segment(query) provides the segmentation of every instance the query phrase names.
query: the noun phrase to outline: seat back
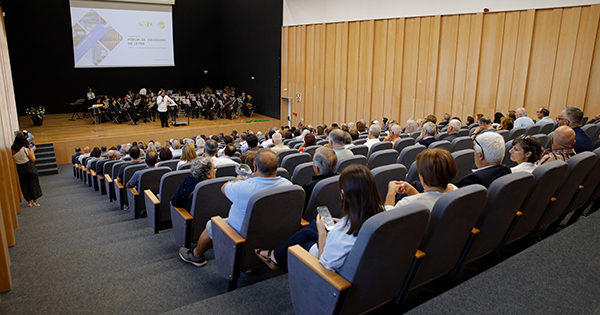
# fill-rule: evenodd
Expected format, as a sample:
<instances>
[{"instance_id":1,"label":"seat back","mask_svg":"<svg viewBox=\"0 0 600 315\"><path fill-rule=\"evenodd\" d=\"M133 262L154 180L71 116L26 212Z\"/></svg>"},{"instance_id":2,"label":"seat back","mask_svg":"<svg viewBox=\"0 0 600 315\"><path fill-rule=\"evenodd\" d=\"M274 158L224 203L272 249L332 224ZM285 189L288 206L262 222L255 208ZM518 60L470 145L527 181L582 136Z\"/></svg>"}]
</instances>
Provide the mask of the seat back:
<instances>
[{"instance_id":1,"label":"seat back","mask_svg":"<svg viewBox=\"0 0 600 315\"><path fill-rule=\"evenodd\" d=\"M416 164L416 160L415 162L411 163L411 165L406 176L405 181L409 183L411 183L415 181L420 181L420 180Z\"/></svg>"},{"instance_id":2,"label":"seat back","mask_svg":"<svg viewBox=\"0 0 600 315\"><path fill-rule=\"evenodd\" d=\"M554 161L544 164L536 168L532 173L534 180L529 191L521 192L527 196L521 207L518 210L523 213L509 237L508 240L509 243L519 239L527 235L533 231L551 200L557 189L564 177L568 167L567 163L563 161Z\"/></svg>"},{"instance_id":3,"label":"seat back","mask_svg":"<svg viewBox=\"0 0 600 315\"><path fill-rule=\"evenodd\" d=\"M157 166L162 167L160 166L165 166L171 168L172 171L176 171L177 169L177 165L179 161L180 160L168 160L164 161L158 162Z\"/></svg>"},{"instance_id":4,"label":"seat back","mask_svg":"<svg viewBox=\"0 0 600 315\"><path fill-rule=\"evenodd\" d=\"M454 152L466 149L473 149L473 140L471 137L467 136L459 136L452 141L452 152Z\"/></svg>"},{"instance_id":5,"label":"seat back","mask_svg":"<svg viewBox=\"0 0 600 315\"><path fill-rule=\"evenodd\" d=\"M316 176L316 174L313 167L313 162L307 162L305 163L299 164L294 170L291 181L294 184L302 186L306 184L311 181L313 176Z\"/></svg>"},{"instance_id":6,"label":"seat back","mask_svg":"<svg viewBox=\"0 0 600 315\"><path fill-rule=\"evenodd\" d=\"M387 150L382 150L372 153L368 161L368 167L372 170L377 167L385 165L394 164L397 160L398 156L398 152L393 149L385 149ZM390 142L386 142L390 144Z\"/></svg>"},{"instance_id":7,"label":"seat back","mask_svg":"<svg viewBox=\"0 0 600 315\"><path fill-rule=\"evenodd\" d=\"M513 167L519 164L515 162L510 159L510 154L509 152L512 147L513 139L512 139L505 143L505 152L503 160L503 164L509 167Z\"/></svg>"},{"instance_id":8,"label":"seat back","mask_svg":"<svg viewBox=\"0 0 600 315\"><path fill-rule=\"evenodd\" d=\"M286 145L288 146L292 149L293 149L297 146L295 145L302 144L304 141L301 139L295 139L291 141Z\"/></svg>"},{"instance_id":9,"label":"seat back","mask_svg":"<svg viewBox=\"0 0 600 315\"><path fill-rule=\"evenodd\" d=\"M233 164L229 164L225 165L221 165L217 166L216 175L216 177L220 177L231 176L235 177L237 176L236 169L237 165Z\"/></svg>"},{"instance_id":10,"label":"seat back","mask_svg":"<svg viewBox=\"0 0 600 315\"><path fill-rule=\"evenodd\" d=\"M543 148L551 148L552 143L551 142L553 135L554 131L550 132L547 136L547 141L545 145L543 144L541 144L545 147Z\"/></svg>"},{"instance_id":11,"label":"seat back","mask_svg":"<svg viewBox=\"0 0 600 315\"><path fill-rule=\"evenodd\" d=\"M527 172L516 172L496 179L490 186L487 193L487 197L481 214L475 226L480 232L475 239L473 244L466 258L465 263L481 257L491 252L498 247L499 247L512 222L516 216L517 209L519 209L527 196L524 192L529 191L534 181L534 176Z\"/></svg>"},{"instance_id":12,"label":"seat back","mask_svg":"<svg viewBox=\"0 0 600 315\"><path fill-rule=\"evenodd\" d=\"M370 148L367 157L368 160L372 154L379 151L383 150L392 149L393 147L392 143L390 142L377 142L379 143L374 143Z\"/></svg>"},{"instance_id":13,"label":"seat back","mask_svg":"<svg viewBox=\"0 0 600 315\"><path fill-rule=\"evenodd\" d=\"M423 205L417 203L403 207L402 210L396 209L380 213L368 219L363 225L352 248L338 273L352 284L340 313L348 313L359 314L393 299L398 294L412 264L414 256L427 226L430 217L429 212Z\"/></svg>"},{"instance_id":14,"label":"seat back","mask_svg":"<svg viewBox=\"0 0 600 315\"><path fill-rule=\"evenodd\" d=\"M550 122L548 122L540 125L540 128L539 133L548 134L554 129L554 124Z\"/></svg>"},{"instance_id":15,"label":"seat back","mask_svg":"<svg viewBox=\"0 0 600 315\"><path fill-rule=\"evenodd\" d=\"M469 136L469 130L467 129L462 129L458 131L457 136L458 137Z\"/></svg>"},{"instance_id":16,"label":"seat back","mask_svg":"<svg viewBox=\"0 0 600 315\"><path fill-rule=\"evenodd\" d=\"M305 191L299 186L293 185L267 189L256 193L249 199L243 223L240 230L240 234L246 241L240 262L241 270L246 270L254 267L263 265L262 261L258 259L254 253L254 249L259 248L276 248L285 244L289 238L299 230L305 196Z\"/></svg>"},{"instance_id":17,"label":"seat back","mask_svg":"<svg viewBox=\"0 0 600 315\"><path fill-rule=\"evenodd\" d=\"M135 172L139 170L143 170L147 167L145 163L141 163L139 164L138 164L126 166L123 175L123 183L122 181L123 187L129 181Z\"/></svg>"},{"instance_id":18,"label":"seat back","mask_svg":"<svg viewBox=\"0 0 600 315\"><path fill-rule=\"evenodd\" d=\"M281 167L286 169L287 170L289 174L293 174L295 167L300 164L313 161L312 160L312 156L310 154L301 152L303 153L295 153L287 155L283 158L281 165Z\"/></svg>"},{"instance_id":19,"label":"seat back","mask_svg":"<svg viewBox=\"0 0 600 315\"><path fill-rule=\"evenodd\" d=\"M506 130L498 130L497 133L501 135L504 139L505 143L506 142L510 140L510 131Z\"/></svg>"},{"instance_id":20,"label":"seat back","mask_svg":"<svg viewBox=\"0 0 600 315\"><path fill-rule=\"evenodd\" d=\"M522 136L524 133L525 135L526 129L523 127L516 127L511 130L509 134L509 139L517 139L515 138Z\"/></svg>"},{"instance_id":21,"label":"seat back","mask_svg":"<svg viewBox=\"0 0 600 315\"><path fill-rule=\"evenodd\" d=\"M547 144L548 137L547 135L542 133L539 133L534 135L531 137L537 138L540 142L543 148L545 148L546 142Z\"/></svg>"},{"instance_id":22,"label":"seat back","mask_svg":"<svg viewBox=\"0 0 600 315\"><path fill-rule=\"evenodd\" d=\"M600 176L595 175L600 173L600 148L598 148L592 152L596 155L596 161L593 167L589 172L590 175L587 177L583 185L583 189L578 193L572 205L572 210L577 209L583 206L592 198L600 183Z\"/></svg>"},{"instance_id":23,"label":"seat back","mask_svg":"<svg viewBox=\"0 0 600 315\"><path fill-rule=\"evenodd\" d=\"M340 190L338 182L339 180L339 175L334 176L323 179L318 182L313 189L310 199L302 216L306 221L310 222L316 218L317 211L316 208L320 206L327 206L332 216L339 218L341 217L341 207L340 205L341 201ZM304 201L300 204L304 205Z\"/></svg>"},{"instance_id":24,"label":"seat back","mask_svg":"<svg viewBox=\"0 0 600 315\"><path fill-rule=\"evenodd\" d=\"M170 201L177 190L186 177L191 175L191 170L181 170L179 171L172 171L165 174L161 177L159 187L159 193L157 196L161 202L160 207L160 213L161 225L169 223L166 222L171 222ZM155 227L155 216L154 209L150 208L147 208L148 220L148 225L153 228Z\"/></svg>"},{"instance_id":25,"label":"seat back","mask_svg":"<svg viewBox=\"0 0 600 315\"><path fill-rule=\"evenodd\" d=\"M357 145L362 145L368 140L365 136L365 138L360 138L356 140L352 141L352 144Z\"/></svg>"},{"instance_id":26,"label":"seat back","mask_svg":"<svg viewBox=\"0 0 600 315\"><path fill-rule=\"evenodd\" d=\"M366 165L367 161L366 157L362 155L353 155L355 156L351 156L340 159L338 161L336 169L336 173L340 173L348 166L353 164L357 164Z\"/></svg>"},{"instance_id":27,"label":"seat back","mask_svg":"<svg viewBox=\"0 0 600 315\"><path fill-rule=\"evenodd\" d=\"M446 133L448 132L444 131L439 133L435 136L435 139L440 140L442 140L449 135Z\"/></svg>"},{"instance_id":28,"label":"seat back","mask_svg":"<svg viewBox=\"0 0 600 315\"><path fill-rule=\"evenodd\" d=\"M317 141L316 145L322 146L329 143L329 140L325 139Z\"/></svg>"},{"instance_id":29,"label":"seat back","mask_svg":"<svg viewBox=\"0 0 600 315\"><path fill-rule=\"evenodd\" d=\"M388 184L390 181L394 180L398 181L405 180L406 172L407 171L405 166L400 164L392 164L380 166L371 170L373 176L377 185L380 196L384 202L387 194Z\"/></svg>"},{"instance_id":30,"label":"seat back","mask_svg":"<svg viewBox=\"0 0 600 315\"><path fill-rule=\"evenodd\" d=\"M426 149L426 147L417 143L417 144L412 145L404 148L400 154L397 160L397 163L401 164L408 168L415 160L417 155L421 152Z\"/></svg>"},{"instance_id":31,"label":"seat back","mask_svg":"<svg viewBox=\"0 0 600 315\"><path fill-rule=\"evenodd\" d=\"M465 149L458 151L452 152L452 156L454 157L457 167L457 175L451 183L458 184L462 178L472 173L474 162L474 149Z\"/></svg>"},{"instance_id":32,"label":"seat back","mask_svg":"<svg viewBox=\"0 0 600 315\"><path fill-rule=\"evenodd\" d=\"M103 166L103 174L107 174L111 176L112 179L112 168L114 164L120 162L119 160L110 160L106 162L105 162Z\"/></svg>"},{"instance_id":33,"label":"seat back","mask_svg":"<svg viewBox=\"0 0 600 315\"><path fill-rule=\"evenodd\" d=\"M441 140L439 141L438 141L431 143L429 147L430 149L437 148L443 149L449 151L450 153L452 149L452 145L449 141L445 140Z\"/></svg>"},{"instance_id":34,"label":"seat back","mask_svg":"<svg viewBox=\"0 0 600 315\"><path fill-rule=\"evenodd\" d=\"M144 201L144 191L150 189L155 195L159 193L160 185L160 181L163 175L171 171L170 167L153 167L155 168L143 169L138 171L141 172L139 180L136 189L141 197L140 201L138 206L140 211L147 208ZM135 211L134 207L130 206L130 214L135 215Z\"/></svg>"},{"instance_id":35,"label":"seat back","mask_svg":"<svg viewBox=\"0 0 600 315\"><path fill-rule=\"evenodd\" d=\"M366 158L368 154L369 150L369 148L365 145L359 144L361 145L355 145L347 149L351 151L352 151L354 155L361 155L365 157ZM365 163L366 165L366 162Z\"/></svg>"},{"instance_id":36,"label":"seat back","mask_svg":"<svg viewBox=\"0 0 600 315\"><path fill-rule=\"evenodd\" d=\"M415 143L415 139L411 137L407 137L409 138L401 138L401 139L396 141L394 145L394 149L400 154L403 149L408 146L416 144Z\"/></svg>"},{"instance_id":37,"label":"seat back","mask_svg":"<svg viewBox=\"0 0 600 315\"><path fill-rule=\"evenodd\" d=\"M278 152L277 153L277 154L279 158L278 165L281 166L282 161L285 157L286 156L291 154L298 153L298 150L294 149L285 149Z\"/></svg>"},{"instance_id":38,"label":"seat back","mask_svg":"<svg viewBox=\"0 0 600 315\"><path fill-rule=\"evenodd\" d=\"M191 162L187 162L187 163L182 164L177 167L177 170L191 169Z\"/></svg>"},{"instance_id":39,"label":"seat back","mask_svg":"<svg viewBox=\"0 0 600 315\"><path fill-rule=\"evenodd\" d=\"M416 140L421 134L421 131L414 131L410 133L410 136L414 139Z\"/></svg>"},{"instance_id":40,"label":"seat back","mask_svg":"<svg viewBox=\"0 0 600 315\"><path fill-rule=\"evenodd\" d=\"M287 179L290 180L290 173L287 171L288 170L282 167L278 167L280 168L277 168L277 173L276 171L277 176L279 176Z\"/></svg>"},{"instance_id":41,"label":"seat back","mask_svg":"<svg viewBox=\"0 0 600 315\"><path fill-rule=\"evenodd\" d=\"M585 125L580 128L592 139L592 141L596 140L594 137L596 133L598 126L599 125L593 124L588 124L590 125Z\"/></svg>"},{"instance_id":42,"label":"seat back","mask_svg":"<svg viewBox=\"0 0 600 315\"><path fill-rule=\"evenodd\" d=\"M240 158L241 157L235 156L231 156L233 157L228 157L228 159L229 159L236 162L236 163L241 164L242 164L242 162Z\"/></svg>"},{"instance_id":43,"label":"seat back","mask_svg":"<svg viewBox=\"0 0 600 315\"><path fill-rule=\"evenodd\" d=\"M310 154L311 158L313 157L316 150L320 147L322 147L319 145L312 145L307 147L302 151L305 153Z\"/></svg>"},{"instance_id":44,"label":"seat back","mask_svg":"<svg viewBox=\"0 0 600 315\"><path fill-rule=\"evenodd\" d=\"M530 125L524 128L526 129L525 133L527 135L534 135L539 133L540 131L540 125L535 124L531 125Z\"/></svg>"},{"instance_id":45,"label":"seat back","mask_svg":"<svg viewBox=\"0 0 600 315\"><path fill-rule=\"evenodd\" d=\"M467 186L445 194L440 197L432 210L428 226L419 248L426 253L419 270L413 282L413 287L417 287L448 273L455 266L476 222L482 211L487 192L484 186L476 184Z\"/></svg>"}]
</instances>

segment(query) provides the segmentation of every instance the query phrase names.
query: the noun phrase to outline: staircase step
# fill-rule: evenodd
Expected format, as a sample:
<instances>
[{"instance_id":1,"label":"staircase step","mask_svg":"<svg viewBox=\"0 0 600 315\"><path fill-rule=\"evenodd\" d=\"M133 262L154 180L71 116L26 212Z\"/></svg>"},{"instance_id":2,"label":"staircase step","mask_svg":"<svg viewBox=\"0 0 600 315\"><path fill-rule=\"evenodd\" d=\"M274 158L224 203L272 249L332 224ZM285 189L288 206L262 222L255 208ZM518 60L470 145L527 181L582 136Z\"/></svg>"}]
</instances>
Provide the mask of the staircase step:
<instances>
[{"instance_id":1,"label":"staircase step","mask_svg":"<svg viewBox=\"0 0 600 315\"><path fill-rule=\"evenodd\" d=\"M38 171L43 169L56 168L57 166L56 162L49 162L47 163L36 163L35 165L38 170Z\"/></svg>"},{"instance_id":2,"label":"staircase step","mask_svg":"<svg viewBox=\"0 0 600 315\"><path fill-rule=\"evenodd\" d=\"M56 167L52 168L50 168L46 169L38 170L38 175L41 176L45 176L58 174L58 168Z\"/></svg>"},{"instance_id":3,"label":"staircase step","mask_svg":"<svg viewBox=\"0 0 600 315\"><path fill-rule=\"evenodd\" d=\"M50 155L52 156L36 156L36 165L40 163L45 163L56 162L56 159L54 155Z\"/></svg>"}]
</instances>

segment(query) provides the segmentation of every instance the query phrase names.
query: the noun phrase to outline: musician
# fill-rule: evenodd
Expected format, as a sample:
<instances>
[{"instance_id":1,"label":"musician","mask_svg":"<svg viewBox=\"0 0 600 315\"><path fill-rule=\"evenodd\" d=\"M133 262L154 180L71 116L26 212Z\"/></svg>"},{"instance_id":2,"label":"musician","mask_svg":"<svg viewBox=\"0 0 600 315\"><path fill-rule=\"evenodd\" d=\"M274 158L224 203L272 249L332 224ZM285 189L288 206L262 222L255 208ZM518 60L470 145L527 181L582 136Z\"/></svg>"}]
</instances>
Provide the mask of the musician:
<instances>
[{"instance_id":1,"label":"musician","mask_svg":"<svg viewBox=\"0 0 600 315\"><path fill-rule=\"evenodd\" d=\"M224 111L227 118L231 120L233 115L233 114L237 112L237 107L238 103L235 97L233 96L231 96L226 106Z\"/></svg>"},{"instance_id":2,"label":"musician","mask_svg":"<svg viewBox=\"0 0 600 315\"><path fill-rule=\"evenodd\" d=\"M159 113L161 121L161 128L165 127L169 128L167 114L167 106L172 106L176 105L174 101L168 96L166 96L166 93L162 89L161 87L162 92L158 98L157 99L157 109Z\"/></svg>"},{"instance_id":3,"label":"musician","mask_svg":"<svg viewBox=\"0 0 600 315\"><path fill-rule=\"evenodd\" d=\"M191 101L190 99L190 114L192 118L199 118L200 114L200 110L202 106L202 103L201 96L198 94L195 101Z\"/></svg>"},{"instance_id":4,"label":"musician","mask_svg":"<svg viewBox=\"0 0 600 315\"><path fill-rule=\"evenodd\" d=\"M214 110L213 110L215 103L215 101L210 92L207 92L204 99L204 106L202 110L202 116L203 116L207 119L214 119L213 114L214 114Z\"/></svg>"},{"instance_id":5,"label":"musician","mask_svg":"<svg viewBox=\"0 0 600 315\"><path fill-rule=\"evenodd\" d=\"M91 104L94 100L96 96L95 95L93 91L92 92L92 88L89 88L88 90L87 97L87 101Z\"/></svg>"},{"instance_id":6,"label":"musician","mask_svg":"<svg viewBox=\"0 0 600 315\"><path fill-rule=\"evenodd\" d=\"M242 107L242 108L244 115L244 116L251 117L251 114L254 110L255 106L254 101L251 95L252 94L247 94L247 97L244 104L246 105Z\"/></svg>"}]
</instances>

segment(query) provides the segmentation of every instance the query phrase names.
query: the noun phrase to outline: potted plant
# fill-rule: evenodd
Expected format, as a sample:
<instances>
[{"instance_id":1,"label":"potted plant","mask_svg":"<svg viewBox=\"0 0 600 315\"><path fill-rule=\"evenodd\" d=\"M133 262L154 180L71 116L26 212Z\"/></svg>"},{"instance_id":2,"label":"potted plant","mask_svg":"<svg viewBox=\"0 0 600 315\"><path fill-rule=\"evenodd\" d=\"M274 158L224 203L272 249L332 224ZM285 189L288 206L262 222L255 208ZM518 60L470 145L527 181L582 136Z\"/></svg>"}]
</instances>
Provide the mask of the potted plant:
<instances>
[{"instance_id":1,"label":"potted plant","mask_svg":"<svg viewBox=\"0 0 600 315\"><path fill-rule=\"evenodd\" d=\"M43 124L43 120L45 112L45 107L41 106L37 107L31 107L26 109L26 114L31 116L34 126L40 126Z\"/></svg>"}]
</instances>

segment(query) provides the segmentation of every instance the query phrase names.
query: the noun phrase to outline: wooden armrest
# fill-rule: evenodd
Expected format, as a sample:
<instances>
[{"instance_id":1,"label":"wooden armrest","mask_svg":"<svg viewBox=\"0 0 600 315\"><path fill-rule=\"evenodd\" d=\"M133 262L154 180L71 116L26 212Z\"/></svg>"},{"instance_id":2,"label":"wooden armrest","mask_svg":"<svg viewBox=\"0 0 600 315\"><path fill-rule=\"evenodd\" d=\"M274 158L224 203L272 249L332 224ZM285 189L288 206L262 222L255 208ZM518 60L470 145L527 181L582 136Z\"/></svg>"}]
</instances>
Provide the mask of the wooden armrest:
<instances>
[{"instance_id":1,"label":"wooden armrest","mask_svg":"<svg viewBox=\"0 0 600 315\"><path fill-rule=\"evenodd\" d=\"M226 222L219 216L215 216L211 218L212 222L220 228L235 244L240 244L245 242L245 239Z\"/></svg>"},{"instance_id":2,"label":"wooden armrest","mask_svg":"<svg viewBox=\"0 0 600 315\"><path fill-rule=\"evenodd\" d=\"M288 248L288 251L301 261L311 269L335 288L339 291L343 291L349 289L352 284L335 272L330 270L326 268L321 264L320 264L318 259L313 256L303 248L299 245L295 245Z\"/></svg>"},{"instance_id":3,"label":"wooden armrest","mask_svg":"<svg viewBox=\"0 0 600 315\"><path fill-rule=\"evenodd\" d=\"M523 215L524 214L520 211L517 211L516 216L519 217Z\"/></svg>"},{"instance_id":4,"label":"wooden armrest","mask_svg":"<svg viewBox=\"0 0 600 315\"><path fill-rule=\"evenodd\" d=\"M585 187L583 185L578 185L580 186L577 188L582 189Z\"/></svg>"},{"instance_id":5,"label":"wooden armrest","mask_svg":"<svg viewBox=\"0 0 600 315\"><path fill-rule=\"evenodd\" d=\"M112 183L112 179L111 179L110 175L106 174L104 176L107 182Z\"/></svg>"},{"instance_id":6,"label":"wooden armrest","mask_svg":"<svg viewBox=\"0 0 600 315\"><path fill-rule=\"evenodd\" d=\"M118 188L121 189L125 188L124 187L119 181L115 181L115 183L116 183Z\"/></svg>"},{"instance_id":7,"label":"wooden armrest","mask_svg":"<svg viewBox=\"0 0 600 315\"><path fill-rule=\"evenodd\" d=\"M417 250L416 254L415 252L415 258L418 260L424 258L426 255L426 253L420 250Z\"/></svg>"},{"instance_id":8,"label":"wooden armrest","mask_svg":"<svg viewBox=\"0 0 600 315\"><path fill-rule=\"evenodd\" d=\"M160 205L161 203L158 199L150 189L148 189L144 191L145 195L151 200L154 205Z\"/></svg>"},{"instance_id":9,"label":"wooden armrest","mask_svg":"<svg viewBox=\"0 0 600 315\"><path fill-rule=\"evenodd\" d=\"M551 202L555 202L557 199L558 198L552 197L551 200Z\"/></svg>"},{"instance_id":10,"label":"wooden armrest","mask_svg":"<svg viewBox=\"0 0 600 315\"><path fill-rule=\"evenodd\" d=\"M182 218L187 221L192 220L193 220L193 216L191 216L189 212L184 208L178 207L174 207L173 205L173 207ZM146 191L148 191L147 189ZM171 205L172 207L172 204Z\"/></svg>"},{"instance_id":11,"label":"wooden armrest","mask_svg":"<svg viewBox=\"0 0 600 315\"><path fill-rule=\"evenodd\" d=\"M104 175L97 175L99 179L104 179Z\"/></svg>"},{"instance_id":12,"label":"wooden armrest","mask_svg":"<svg viewBox=\"0 0 600 315\"><path fill-rule=\"evenodd\" d=\"M97 176L95 171L93 170L89 171L91 172L92 176Z\"/></svg>"},{"instance_id":13,"label":"wooden armrest","mask_svg":"<svg viewBox=\"0 0 600 315\"><path fill-rule=\"evenodd\" d=\"M472 232L470 232L474 235L476 235L480 233L480 230L476 228L472 228Z\"/></svg>"},{"instance_id":14,"label":"wooden armrest","mask_svg":"<svg viewBox=\"0 0 600 315\"><path fill-rule=\"evenodd\" d=\"M134 187L128 189L132 192L132 193L134 196L138 196L140 194L136 191L138 190Z\"/></svg>"},{"instance_id":15,"label":"wooden armrest","mask_svg":"<svg viewBox=\"0 0 600 315\"><path fill-rule=\"evenodd\" d=\"M91 173L89 169L85 169L87 174L90 174Z\"/></svg>"},{"instance_id":16,"label":"wooden armrest","mask_svg":"<svg viewBox=\"0 0 600 315\"><path fill-rule=\"evenodd\" d=\"M303 219L301 219L301 226L304 227L310 224L309 222Z\"/></svg>"}]
</instances>

